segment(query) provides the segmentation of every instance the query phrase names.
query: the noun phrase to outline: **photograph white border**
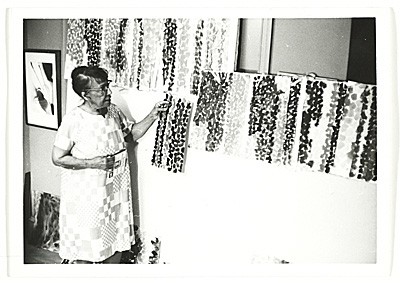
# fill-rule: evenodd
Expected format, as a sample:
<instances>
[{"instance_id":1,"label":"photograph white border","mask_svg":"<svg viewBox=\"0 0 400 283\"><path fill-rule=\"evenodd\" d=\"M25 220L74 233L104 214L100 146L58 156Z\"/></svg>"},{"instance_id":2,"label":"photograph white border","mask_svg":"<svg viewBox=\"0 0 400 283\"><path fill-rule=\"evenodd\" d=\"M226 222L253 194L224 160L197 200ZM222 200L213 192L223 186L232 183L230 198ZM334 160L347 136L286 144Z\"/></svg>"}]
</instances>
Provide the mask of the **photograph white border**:
<instances>
[{"instance_id":1,"label":"photograph white border","mask_svg":"<svg viewBox=\"0 0 400 283\"><path fill-rule=\"evenodd\" d=\"M120 8L77 9L73 8L14 8L7 11L7 46L8 67L8 89L6 134L7 188L7 257L9 277L68 277L72 276L87 277L200 277L204 276L218 277L223 276L234 277L297 276L389 276L392 264L394 221L398 148L398 135L397 74L395 21L393 11L387 7L367 8L352 7L344 9L339 7L327 8L230 8L224 7L210 9L205 7L187 8L168 7L160 9L136 7L132 9ZM161 265L155 266L137 265L133 266L119 265L110 266L98 265L52 265L23 265L22 201L23 175L22 128L14 125L22 125L22 97L14 94L23 93L22 74L23 59L21 55L23 30L22 23L23 18L114 17L165 17L166 13L172 17L184 17L189 14L202 15L209 17L260 17L302 18L333 17L376 17L377 21L377 84L380 94L388 97L378 99L378 198L377 202L378 212L378 229L377 264L336 264L268 265L268 270L264 265L234 266L188 266Z\"/></svg>"}]
</instances>

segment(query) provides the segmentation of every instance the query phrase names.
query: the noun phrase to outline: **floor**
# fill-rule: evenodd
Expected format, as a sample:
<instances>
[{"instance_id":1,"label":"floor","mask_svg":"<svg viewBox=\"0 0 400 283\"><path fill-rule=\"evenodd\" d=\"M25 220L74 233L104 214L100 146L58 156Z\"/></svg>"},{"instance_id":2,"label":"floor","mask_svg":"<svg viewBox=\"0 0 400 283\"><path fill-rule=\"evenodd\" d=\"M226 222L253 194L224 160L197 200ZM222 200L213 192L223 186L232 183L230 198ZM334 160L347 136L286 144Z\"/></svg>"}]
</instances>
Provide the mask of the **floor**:
<instances>
[{"instance_id":1,"label":"floor","mask_svg":"<svg viewBox=\"0 0 400 283\"><path fill-rule=\"evenodd\" d=\"M60 264L62 260L59 256L58 253L49 251L41 248L35 247L29 244L25 246L24 257L24 263L27 264ZM124 252L121 259L121 263L127 264L131 264L135 263L135 257L134 257L132 252Z\"/></svg>"},{"instance_id":2,"label":"floor","mask_svg":"<svg viewBox=\"0 0 400 283\"><path fill-rule=\"evenodd\" d=\"M27 264L60 264L61 260L61 259L58 254L58 253L53 252L43 249L35 247L30 245L26 245L25 247L24 258L24 263Z\"/></svg>"}]
</instances>

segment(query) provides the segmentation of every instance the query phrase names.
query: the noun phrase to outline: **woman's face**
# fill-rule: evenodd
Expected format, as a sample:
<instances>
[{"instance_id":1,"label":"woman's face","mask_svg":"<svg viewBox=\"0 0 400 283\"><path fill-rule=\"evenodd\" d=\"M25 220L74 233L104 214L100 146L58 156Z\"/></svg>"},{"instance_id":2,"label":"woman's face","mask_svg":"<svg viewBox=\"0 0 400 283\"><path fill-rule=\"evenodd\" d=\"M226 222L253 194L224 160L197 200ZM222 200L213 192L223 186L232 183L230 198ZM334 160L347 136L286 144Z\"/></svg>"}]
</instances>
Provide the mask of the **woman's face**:
<instances>
[{"instance_id":1,"label":"woman's face","mask_svg":"<svg viewBox=\"0 0 400 283\"><path fill-rule=\"evenodd\" d=\"M91 106L96 109L99 109L104 108L109 106L111 102L111 91L109 88L109 81L103 82L98 83L97 81L93 80L92 81L92 85L90 89L86 89L86 95L85 95L90 102Z\"/></svg>"}]
</instances>

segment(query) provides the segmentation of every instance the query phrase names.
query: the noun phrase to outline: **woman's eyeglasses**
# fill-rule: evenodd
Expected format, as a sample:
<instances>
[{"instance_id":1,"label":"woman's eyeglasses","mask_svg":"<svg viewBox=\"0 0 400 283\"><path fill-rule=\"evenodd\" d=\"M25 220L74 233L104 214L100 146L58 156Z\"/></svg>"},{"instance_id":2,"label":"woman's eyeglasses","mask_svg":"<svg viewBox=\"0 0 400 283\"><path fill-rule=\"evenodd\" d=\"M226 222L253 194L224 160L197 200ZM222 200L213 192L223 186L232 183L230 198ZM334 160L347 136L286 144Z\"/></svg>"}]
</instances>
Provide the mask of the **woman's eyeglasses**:
<instances>
[{"instance_id":1,"label":"woman's eyeglasses","mask_svg":"<svg viewBox=\"0 0 400 283\"><path fill-rule=\"evenodd\" d=\"M94 88L84 89L87 91L102 91L103 93L108 91L109 89L110 83L113 81L109 80L108 79L107 83L103 84L100 88Z\"/></svg>"}]
</instances>

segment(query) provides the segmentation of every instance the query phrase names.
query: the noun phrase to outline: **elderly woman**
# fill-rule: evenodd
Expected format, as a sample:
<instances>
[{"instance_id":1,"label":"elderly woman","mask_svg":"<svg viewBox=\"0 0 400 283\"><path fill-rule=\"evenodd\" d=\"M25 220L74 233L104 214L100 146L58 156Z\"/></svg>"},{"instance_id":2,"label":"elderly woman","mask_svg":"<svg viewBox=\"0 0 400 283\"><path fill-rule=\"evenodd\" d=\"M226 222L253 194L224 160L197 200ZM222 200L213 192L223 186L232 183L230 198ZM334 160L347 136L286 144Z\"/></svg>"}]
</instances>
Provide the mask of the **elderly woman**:
<instances>
[{"instance_id":1,"label":"elderly woman","mask_svg":"<svg viewBox=\"0 0 400 283\"><path fill-rule=\"evenodd\" d=\"M134 236L129 167L126 150L126 139L130 137L136 140L142 137L157 119L160 112L165 111L168 106L166 101L158 102L147 116L141 121L137 123L130 122L116 105L112 104L107 71L101 68L81 66L73 70L71 75L73 90L83 99L83 103L64 116L62 123L57 132L52 154L53 164L62 167L59 228L60 234L60 257L72 263L119 263L122 251L129 250L134 242Z\"/></svg>"}]
</instances>

